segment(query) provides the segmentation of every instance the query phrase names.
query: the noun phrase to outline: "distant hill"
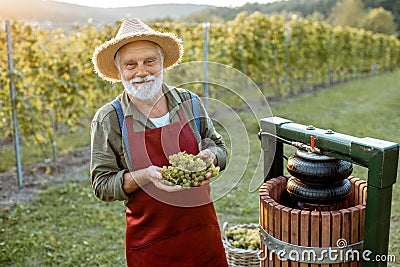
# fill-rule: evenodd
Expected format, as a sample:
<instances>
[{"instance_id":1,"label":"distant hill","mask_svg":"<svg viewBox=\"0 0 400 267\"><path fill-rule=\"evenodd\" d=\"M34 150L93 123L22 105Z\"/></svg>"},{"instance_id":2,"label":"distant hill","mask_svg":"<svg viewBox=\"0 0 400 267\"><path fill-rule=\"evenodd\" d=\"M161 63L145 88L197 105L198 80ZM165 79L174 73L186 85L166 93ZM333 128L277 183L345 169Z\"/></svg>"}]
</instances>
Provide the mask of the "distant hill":
<instances>
[{"instance_id":1,"label":"distant hill","mask_svg":"<svg viewBox=\"0 0 400 267\"><path fill-rule=\"evenodd\" d=\"M214 7L202 10L189 15L189 16L183 20L190 21L198 21L199 18L202 21L207 20L209 21L221 19L226 20L231 20L235 18L237 14L243 11L247 11L250 14L256 11L270 15L296 14L301 17L305 17L312 14L314 12L318 12L325 16L329 14L330 10L339 0L281 0L265 4L253 3L248 3L242 6L233 8L223 7Z\"/></svg>"},{"instance_id":2,"label":"distant hill","mask_svg":"<svg viewBox=\"0 0 400 267\"><path fill-rule=\"evenodd\" d=\"M86 24L89 18L93 19L93 24L112 23L122 18L135 17L145 21L150 20L156 20L168 18L175 19L179 19L185 17L194 12L198 12L211 7L207 5L181 4L168 4L152 5L136 7L112 8L101 8L89 7L72 4L58 2L50 0L0 0L0 18L5 19L5 18L16 19L39 23L43 26L68 27L75 23Z\"/></svg>"}]
</instances>

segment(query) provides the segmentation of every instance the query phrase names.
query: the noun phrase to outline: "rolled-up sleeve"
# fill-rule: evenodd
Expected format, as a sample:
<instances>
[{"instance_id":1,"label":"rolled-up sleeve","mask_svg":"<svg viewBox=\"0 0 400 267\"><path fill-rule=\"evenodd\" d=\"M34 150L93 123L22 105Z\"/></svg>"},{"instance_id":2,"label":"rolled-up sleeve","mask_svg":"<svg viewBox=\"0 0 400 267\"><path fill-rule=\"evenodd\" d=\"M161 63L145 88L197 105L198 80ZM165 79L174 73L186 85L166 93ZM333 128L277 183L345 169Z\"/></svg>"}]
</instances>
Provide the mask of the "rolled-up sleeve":
<instances>
[{"instance_id":1,"label":"rolled-up sleeve","mask_svg":"<svg viewBox=\"0 0 400 267\"><path fill-rule=\"evenodd\" d=\"M202 125L202 149L206 149L207 148L209 149L216 155L218 164L217 164L220 168L221 170L225 169L226 165L227 157L227 150L224 142L221 135L217 132L213 126L211 119L207 117L204 121L205 121L204 125Z\"/></svg>"},{"instance_id":2,"label":"rolled-up sleeve","mask_svg":"<svg viewBox=\"0 0 400 267\"><path fill-rule=\"evenodd\" d=\"M116 137L121 134L116 131L115 127L112 127L112 122L109 114L103 117L98 114L96 114L91 124L91 150L90 173L92 185L96 197L103 201L128 200L129 196L123 191L123 174L128 171L124 160L124 152L122 148L121 139Z\"/></svg>"}]
</instances>

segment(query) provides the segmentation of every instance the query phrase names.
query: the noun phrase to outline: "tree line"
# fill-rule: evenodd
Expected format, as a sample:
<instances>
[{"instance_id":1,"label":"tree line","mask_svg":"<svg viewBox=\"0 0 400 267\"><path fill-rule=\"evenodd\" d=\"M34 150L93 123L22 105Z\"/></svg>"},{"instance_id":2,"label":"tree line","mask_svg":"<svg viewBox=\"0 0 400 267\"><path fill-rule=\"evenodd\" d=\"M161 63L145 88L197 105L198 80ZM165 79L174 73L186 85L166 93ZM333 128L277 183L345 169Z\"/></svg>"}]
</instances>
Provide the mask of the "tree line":
<instances>
[{"instance_id":1,"label":"tree line","mask_svg":"<svg viewBox=\"0 0 400 267\"><path fill-rule=\"evenodd\" d=\"M241 12L245 11L250 14L257 11L269 15L279 15L283 16L288 20L294 17L330 23L333 26L348 26L362 28L380 33L391 34L399 33L400 29L400 0L315 0L311 1L307 0L289 0L287 1L279 1L267 4L248 3L240 7L233 8L221 7L210 8L190 15L185 18L186 21L197 22L208 21L221 22L225 20L232 20Z\"/></svg>"}]
</instances>

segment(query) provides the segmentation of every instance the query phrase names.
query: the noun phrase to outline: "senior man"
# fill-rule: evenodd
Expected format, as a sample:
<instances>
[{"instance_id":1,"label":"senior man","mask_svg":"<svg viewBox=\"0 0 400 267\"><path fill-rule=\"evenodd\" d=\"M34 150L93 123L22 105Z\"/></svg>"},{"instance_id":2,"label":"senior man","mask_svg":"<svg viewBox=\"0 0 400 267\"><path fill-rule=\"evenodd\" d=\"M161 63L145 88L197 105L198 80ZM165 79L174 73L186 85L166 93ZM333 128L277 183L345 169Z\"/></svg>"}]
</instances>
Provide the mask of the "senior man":
<instances>
[{"instance_id":1,"label":"senior man","mask_svg":"<svg viewBox=\"0 0 400 267\"><path fill-rule=\"evenodd\" d=\"M210 194L209 183L213 173L208 173L202 186L184 190L180 185L172 186L162 184L162 174L156 170L162 166L169 165L168 156L181 151L213 159L214 164L224 169L226 163L227 151L221 136L217 133L200 100L196 95L185 89L171 87L163 83L164 70L173 67L179 63L183 54L183 48L177 37L171 33L163 33L156 31L137 19L128 19L123 22L116 36L96 48L93 57L94 68L100 77L111 82L122 82L125 90L114 101L101 107L94 116L91 127L91 177L95 195L102 201L125 200L126 210L126 257L128 266L227 266L224 249L221 241L220 230Z\"/></svg>"}]
</instances>

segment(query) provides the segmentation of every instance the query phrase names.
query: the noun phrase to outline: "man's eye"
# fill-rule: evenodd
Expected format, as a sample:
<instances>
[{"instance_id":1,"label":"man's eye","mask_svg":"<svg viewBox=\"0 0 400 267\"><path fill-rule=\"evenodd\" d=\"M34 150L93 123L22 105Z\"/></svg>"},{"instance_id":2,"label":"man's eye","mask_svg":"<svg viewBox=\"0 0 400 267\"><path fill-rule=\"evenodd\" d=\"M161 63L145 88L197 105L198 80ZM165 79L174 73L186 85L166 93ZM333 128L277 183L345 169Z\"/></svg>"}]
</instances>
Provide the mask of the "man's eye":
<instances>
[{"instance_id":1,"label":"man's eye","mask_svg":"<svg viewBox=\"0 0 400 267\"><path fill-rule=\"evenodd\" d=\"M125 66L127 67L125 68L132 69L135 67L135 64L132 63L127 63Z\"/></svg>"}]
</instances>

